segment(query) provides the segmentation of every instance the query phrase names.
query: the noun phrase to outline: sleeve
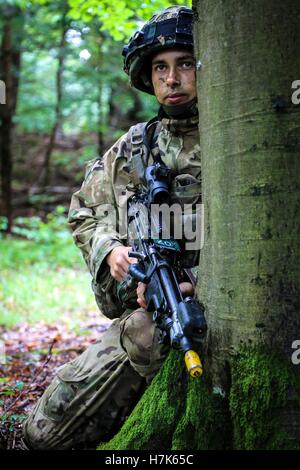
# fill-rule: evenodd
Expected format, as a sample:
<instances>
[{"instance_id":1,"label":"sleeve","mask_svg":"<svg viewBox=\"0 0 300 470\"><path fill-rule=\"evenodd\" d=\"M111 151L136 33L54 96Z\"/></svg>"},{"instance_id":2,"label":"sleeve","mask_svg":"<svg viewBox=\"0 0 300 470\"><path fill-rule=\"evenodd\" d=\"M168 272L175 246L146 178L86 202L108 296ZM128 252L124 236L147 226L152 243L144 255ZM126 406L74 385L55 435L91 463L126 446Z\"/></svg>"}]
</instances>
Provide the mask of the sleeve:
<instances>
[{"instance_id":1,"label":"sleeve","mask_svg":"<svg viewBox=\"0 0 300 470\"><path fill-rule=\"evenodd\" d=\"M80 249L92 276L92 286L98 305L103 314L113 319L123 313L115 295L117 283L110 274L110 270L105 261L106 256L116 247L124 244L117 230L118 209L113 186L113 177L117 172L116 156L124 143L124 136L101 158L88 163L84 180L80 189L73 194L69 211L68 220L72 230L75 243Z\"/></svg>"}]
</instances>

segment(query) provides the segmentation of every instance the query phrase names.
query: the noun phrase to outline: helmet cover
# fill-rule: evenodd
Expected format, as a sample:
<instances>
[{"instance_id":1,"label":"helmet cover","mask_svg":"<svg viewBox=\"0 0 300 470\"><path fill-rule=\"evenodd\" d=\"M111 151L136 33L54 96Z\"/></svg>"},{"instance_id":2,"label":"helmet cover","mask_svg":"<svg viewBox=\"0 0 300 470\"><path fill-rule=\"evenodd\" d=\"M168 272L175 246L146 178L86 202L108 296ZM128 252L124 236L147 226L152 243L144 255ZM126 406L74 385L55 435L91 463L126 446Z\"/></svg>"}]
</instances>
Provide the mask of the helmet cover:
<instances>
[{"instance_id":1,"label":"helmet cover","mask_svg":"<svg viewBox=\"0 0 300 470\"><path fill-rule=\"evenodd\" d=\"M151 58L153 54L162 50L174 47L193 48L193 34L192 29L193 13L190 8L182 6L174 6L168 8L152 17L149 21L144 24L142 28L133 35L129 41L128 45L124 46L122 54L124 58L124 70L129 75L131 84L136 88L150 94L154 94L151 79Z\"/></svg>"}]
</instances>

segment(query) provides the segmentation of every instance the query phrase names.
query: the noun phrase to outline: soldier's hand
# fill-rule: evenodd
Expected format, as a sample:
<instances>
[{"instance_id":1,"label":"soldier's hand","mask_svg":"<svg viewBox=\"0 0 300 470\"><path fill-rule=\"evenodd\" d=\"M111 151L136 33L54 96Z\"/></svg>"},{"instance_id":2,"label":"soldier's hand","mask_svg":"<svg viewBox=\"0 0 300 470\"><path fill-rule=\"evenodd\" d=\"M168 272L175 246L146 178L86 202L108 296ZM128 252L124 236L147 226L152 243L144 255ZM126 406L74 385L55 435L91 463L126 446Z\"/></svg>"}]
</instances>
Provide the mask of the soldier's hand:
<instances>
[{"instance_id":1,"label":"soldier's hand","mask_svg":"<svg viewBox=\"0 0 300 470\"><path fill-rule=\"evenodd\" d=\"M147 305L146 306L146 301L144 296L145 290L146 292L147 285L139 281L138 285L136 293L137 293L137 302L142 308L146 309ZM183 282L178 285L183 296L184 297L188 296L192 296L194 293L194 286L189 282Z\"/></svg>"},{"instance_id":2,"label":"soldier's hand","mask_svg":"<svg viewBox=\"0 0 300 470\"><path fill-rule=\"evenodd\" d=\"M131 247L122 246L118 246L111 251L107 257L106 261L110 268L110 273L118 282L122 281L128 270L129 264L133 264L137 262L137 258L131 258L128 256L128 252L131 251Z\"/></svg>"},{"instance_id":3,"label":"soldier's hand","mask_svg":"<svg viewBox=\"0 0 300 470\"><path fill-rule=\"evenodd\" d=\"M194 286L189 282L183 282L179 284L180 290L183 296L183 297L192 296L193 296L194 292Z\"/></svg>"},{"instance_id":4,"label":"soldier's hand","mask_svg":"<svg viewBox=\"0 0 300 470\"><path fill-rule=\"evenodd\" d=\"M141 282L139 282L138 285L136 292L137 294L137 302L142 308L146 309L146 301L144 295L147 285Z\"/></svg>"}]
</instances>

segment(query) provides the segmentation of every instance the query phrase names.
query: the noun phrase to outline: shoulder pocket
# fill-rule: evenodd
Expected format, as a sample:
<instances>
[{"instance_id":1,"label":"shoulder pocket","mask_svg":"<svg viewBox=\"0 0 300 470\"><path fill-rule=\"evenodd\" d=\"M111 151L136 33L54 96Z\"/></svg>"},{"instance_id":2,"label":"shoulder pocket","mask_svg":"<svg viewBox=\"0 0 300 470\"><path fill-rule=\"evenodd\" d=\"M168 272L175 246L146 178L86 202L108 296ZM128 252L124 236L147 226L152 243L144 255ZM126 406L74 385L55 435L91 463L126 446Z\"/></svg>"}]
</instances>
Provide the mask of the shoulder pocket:
<instances>
[{"instance_id":1,"label":"shoulder pocket","mask_svg":"<svg viewBox=\"0 0 300 470\"><path fill-rule=\"evenodd\" d=\"M174 179L172 183L171 190L171 198L173 203L178 203L182 206L185 204L196 204L201 202L201 183L198 179L191 175L187 174L180 174L182 175L177 175Z\"/></svg>"}]
</instances>

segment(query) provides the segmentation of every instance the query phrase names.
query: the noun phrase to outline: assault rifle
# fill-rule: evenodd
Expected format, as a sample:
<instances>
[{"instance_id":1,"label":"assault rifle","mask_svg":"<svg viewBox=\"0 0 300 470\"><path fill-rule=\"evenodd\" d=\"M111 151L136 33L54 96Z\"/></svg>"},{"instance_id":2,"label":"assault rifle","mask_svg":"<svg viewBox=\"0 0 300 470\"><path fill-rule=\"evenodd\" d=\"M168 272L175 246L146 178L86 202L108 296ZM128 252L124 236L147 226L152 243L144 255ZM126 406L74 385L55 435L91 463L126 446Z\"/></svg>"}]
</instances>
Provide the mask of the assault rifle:
<instances>
[{"instance_id":1,"label":"assault rifle","mask_svg":"<svg viewBox=\"0 0 300 470\"><path fill-rule=\"evenodd\" d=\"M170 202L169 188L172 175L172 170L160 162L146 168L143 182L135 193L128 199L128 213L129 243L133 249L128 256L138 259L138 262L129 266L129 284L140 282L147 284L145 295L147 310L153 313L153 318L163 333L164 339L169 338L170 343L173 348L182 350L185 354L185 361L188 372L193 377L201 376L203 370L199 355L194 351L193 343L201 340L207 330L203 306L190 296L184 298L180 290L179 284L183 274L182 263L184 253L176 239L162 237L165 220L152 207ZM122 298L122 293L118 296Z\"/></svg>"}]
</instances>

